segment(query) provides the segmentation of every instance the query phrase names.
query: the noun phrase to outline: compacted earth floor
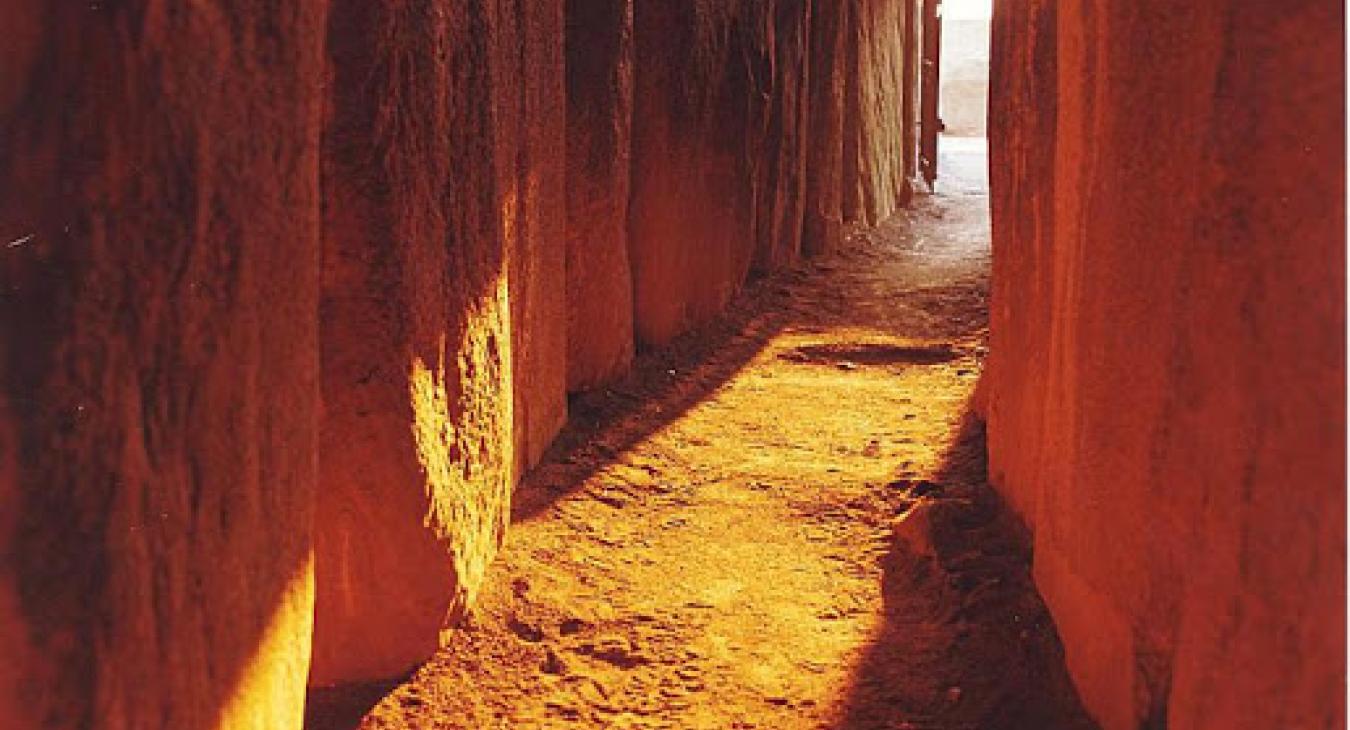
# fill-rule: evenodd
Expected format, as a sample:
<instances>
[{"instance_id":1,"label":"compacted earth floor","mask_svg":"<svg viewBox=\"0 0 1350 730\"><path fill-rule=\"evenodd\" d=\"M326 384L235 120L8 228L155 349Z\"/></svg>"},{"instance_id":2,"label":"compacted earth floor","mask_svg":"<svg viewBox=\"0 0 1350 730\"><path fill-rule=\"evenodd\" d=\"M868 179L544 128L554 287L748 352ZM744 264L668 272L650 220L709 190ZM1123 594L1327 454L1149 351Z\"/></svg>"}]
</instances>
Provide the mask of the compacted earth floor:
<instances>
[{"instance_id":1,"label":"compacted earth floor","mask_svg":"<svg viewBox=\"0 0 1350 730\"><path fill-rule=\"evenodd\" d=\"M800 729L1091 728L1068 682L1053 624L1030 582L1027 539L985 483L982 425L972 409L987 339L989 232L978 145L958 145L942 157L948 174L937 190L878 228L854 230L844 252L750 286L728 316L659 353L644 355L630 379L572 402L573 423L517 494L513 526L475 613L436 657L399 685L341 690L316 699L310 725L316 728L549 728Z\"/></svg>"}]
</instances>

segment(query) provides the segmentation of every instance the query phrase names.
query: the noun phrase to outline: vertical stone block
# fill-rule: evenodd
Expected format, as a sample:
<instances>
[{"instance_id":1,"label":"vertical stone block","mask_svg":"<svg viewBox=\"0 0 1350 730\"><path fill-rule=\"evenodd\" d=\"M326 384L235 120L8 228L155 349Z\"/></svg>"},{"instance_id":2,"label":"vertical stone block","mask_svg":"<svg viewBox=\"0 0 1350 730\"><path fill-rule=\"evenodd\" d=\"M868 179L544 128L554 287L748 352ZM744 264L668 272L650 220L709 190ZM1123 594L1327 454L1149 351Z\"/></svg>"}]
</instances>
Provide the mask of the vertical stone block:
<instances>
[{"instance_id":1,"label":"vertical stone block","mask_svg":"<svg viewBox=\"0 0 1350 730\"><path fill-rule=\"evenodd\" d=\"M813 0L811 7L810 89L806 197L803 248L806 255L821 255L837 251L842 243L844 214L843 208L845 96L848 82L847 71L848 13L852 3L829 0Z\"/></svg>"},{"instance_id":2,"label":"vertical stone block","mask_svg":"<svg viewBox=\"0 0 1350 730\"><path fill-rule=\"evenodd\" d=\"M639 341L656 347L667 343L680 333L720 312L745 280L754 250L754 192L748 178L747 123L752 90L756 87L743 56L741 7L733 0L698 0L686 3L668 3L661 0L635 0L635 94L633 132L633 168L629 236L635 300L635 327Z\"/></svg>"},{"instance_id":3,"label":"vertical stone block","mask_svg":"<svg viewBox=\"0 0 1350 730\"><path fill-rule=\"evenodd\" d=\"M312 526L317 453L319 238L318 142L321 118L324 3L207 2L171 7L141 2L83 5L6 3L0 13L17 40L5 48L0 83L0 232L6 244L0 257L0 501L0 653L0 726L59 728L300 728L309 658L313 599Z\"/></svg>"},{"instance_id":4,"label":"vertical stone block","mask_svg":"<svg viewBox=\"0 0 1350 730\"><path fill-rule=\"evenodd\" d=\"M567 263L568 338L567 365L569 390L583 390L615 377L627 369L634 351L633 308L633 283L628 250L628 235L633 103L633 0L568 0L566 9L567 143Z\"/></svg>"},{"instance_id":5,"label":"vertical stone block","mask_svg":"<svg viewBox=\"0 0 1350 730\"><path fill-rule=\"evenodd\" d=\"M1344 8L1325 3L1267 4L1226 0L1176 4L1098 0L1084 3L1000 3L995 19L991 136L994 201L993 338L988 377L991 476L1035 527L1036 577L1063 635L1069 667L1089 708L1106 728L1342 727L1344 723L1345 477Z\"/></svg>"},{"instance_id":6,"label":"vertical stone block","mask_svg":"<svg viewBox=\"0 0 1350 730\"><path fill-rule=\"evenodd\" d=\"M503 198L502 221L509 251L514 409L514 463L516 479L538 461L566 420L567 359L566 202L565 182L566 110L564 64L564 0L512 0L496 4L493 105L498 187Z\"/></svg>"},{"instance_id":7,"label":"vertical stone block","mask_svg":"<svg viewBox=\"0 0 1350 730\"><path fill-rule=\"evenodd\" d=\"M470 606L506 529L515 467L515 400L512 263L523 225L517 138L498 136L507 113L522 114L528 96L518 84L503 92L502 83L519 78L520 48L500 39L518 26L493 3L407 0L373 3L344 0L333 7L329 44L333 94L331 120L324 137L325 242L323 320L323 382L325 413L317 526L317 598L313 685L393 677L428 657L437 648L440 631Z\"/></svg>"}]
</instances>

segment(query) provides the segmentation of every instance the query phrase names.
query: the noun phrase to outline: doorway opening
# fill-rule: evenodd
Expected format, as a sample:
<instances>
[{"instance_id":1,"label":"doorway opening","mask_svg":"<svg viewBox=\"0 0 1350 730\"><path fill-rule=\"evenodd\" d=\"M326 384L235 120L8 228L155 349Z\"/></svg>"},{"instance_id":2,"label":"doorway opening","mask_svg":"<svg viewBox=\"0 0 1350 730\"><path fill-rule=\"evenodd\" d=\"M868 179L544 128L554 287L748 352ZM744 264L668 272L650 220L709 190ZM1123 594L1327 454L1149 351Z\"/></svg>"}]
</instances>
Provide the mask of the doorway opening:
<instances>
[{"instance_id":1,"label":"doorway opening","mask_svg":"<svg viewBox=\"0 0 1350 730\"><path fill-rule=\"evenodd\" d=\"M988 161L987 128L992 0L928 0L924 5L925 33L922 88L923 93L920 144L921 173L933 191L954 194L988 194Z\"/></svg>"}]
</instances>

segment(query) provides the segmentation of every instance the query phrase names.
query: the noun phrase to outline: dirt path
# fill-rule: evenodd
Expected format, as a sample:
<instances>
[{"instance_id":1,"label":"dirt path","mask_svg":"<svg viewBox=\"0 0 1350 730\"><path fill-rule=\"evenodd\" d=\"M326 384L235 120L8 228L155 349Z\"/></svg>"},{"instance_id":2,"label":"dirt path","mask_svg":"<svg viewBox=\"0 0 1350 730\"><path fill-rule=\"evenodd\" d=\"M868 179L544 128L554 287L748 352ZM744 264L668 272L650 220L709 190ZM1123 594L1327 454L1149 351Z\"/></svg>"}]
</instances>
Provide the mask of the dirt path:
<instances>
[{"instance_id":1,"label":"dirt path","mask_svg":"<svg viewBox=\"0 0 1350 730\"><path fill-rule=\"evenodd\" d=\"M362 728L1043 728L1087 726L1065 680L1052 629L1028 582L1024 542L984 485L980 426L967 412L984 354L988 263L987 203L977 179L956 177L956 184L875 231L858 232L847 253L753 287L728 319L649 358L628 382L573 403L574 424L518 496L516 522L475 617L439 656L381 701L365 719Z\"/></svg>"}]
</instances>

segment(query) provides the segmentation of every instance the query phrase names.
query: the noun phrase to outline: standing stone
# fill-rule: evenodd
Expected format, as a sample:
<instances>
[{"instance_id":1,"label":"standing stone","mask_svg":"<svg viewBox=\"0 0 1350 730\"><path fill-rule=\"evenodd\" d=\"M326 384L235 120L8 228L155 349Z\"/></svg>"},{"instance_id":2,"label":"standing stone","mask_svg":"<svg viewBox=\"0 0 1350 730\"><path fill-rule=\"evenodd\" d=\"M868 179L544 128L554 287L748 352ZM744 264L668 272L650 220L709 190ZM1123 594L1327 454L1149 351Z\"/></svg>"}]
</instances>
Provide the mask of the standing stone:
<instances>
[{"instance_id":1,"label":"standing stone","mask_svg":"<svg viewBox=\"0 0 1350 730\"><path fill-rule=\"evenodd\" d=\"M7 39L0 75L0 505L0 727L123 730L198 728L301 728L313 601L312 540L319 406L318 316L320 218L318 148L322 106L323 3L249 3L204 0L192 3L4 3L0 15Z\"/></svg>"},{"instance_id":2,"label":"standing stone","mask_svg":"<svg viewBox=\"0 0 1350 730\"><path fill-rule=\"evenodd\" d=\"M503 112L488 101L511 99L509 111L520 113L526 98L518 85L499 97L497 84L518 77L519 51L508 53L499 41L502 19L493 0L448 3L441 0L340 1L334 5L329 40L333 82L332 122L324 137L326 237L323 325L325 418L317 526L318 594L312 684L321 685L394 677L425 659L438 647L440 631L469 608L508 524L514 465L514 389L510 254L518 244L520 191L502 184L501 169L514 169L520 155L513 136L504 142L497 134Z\"/></svg>"},{"instance_id":3,"label":"standing stone","mask_svg":"<svg viewBox=\"0 0 1350 730\"><path fill-rule=\"evenodd\" d=\"M567 0L567 211L568 389L581 390L601 384L625 372L634 354L633 283L628 250L628 229L633 101L633 0Z\"/></svg>"}]
</instances>

